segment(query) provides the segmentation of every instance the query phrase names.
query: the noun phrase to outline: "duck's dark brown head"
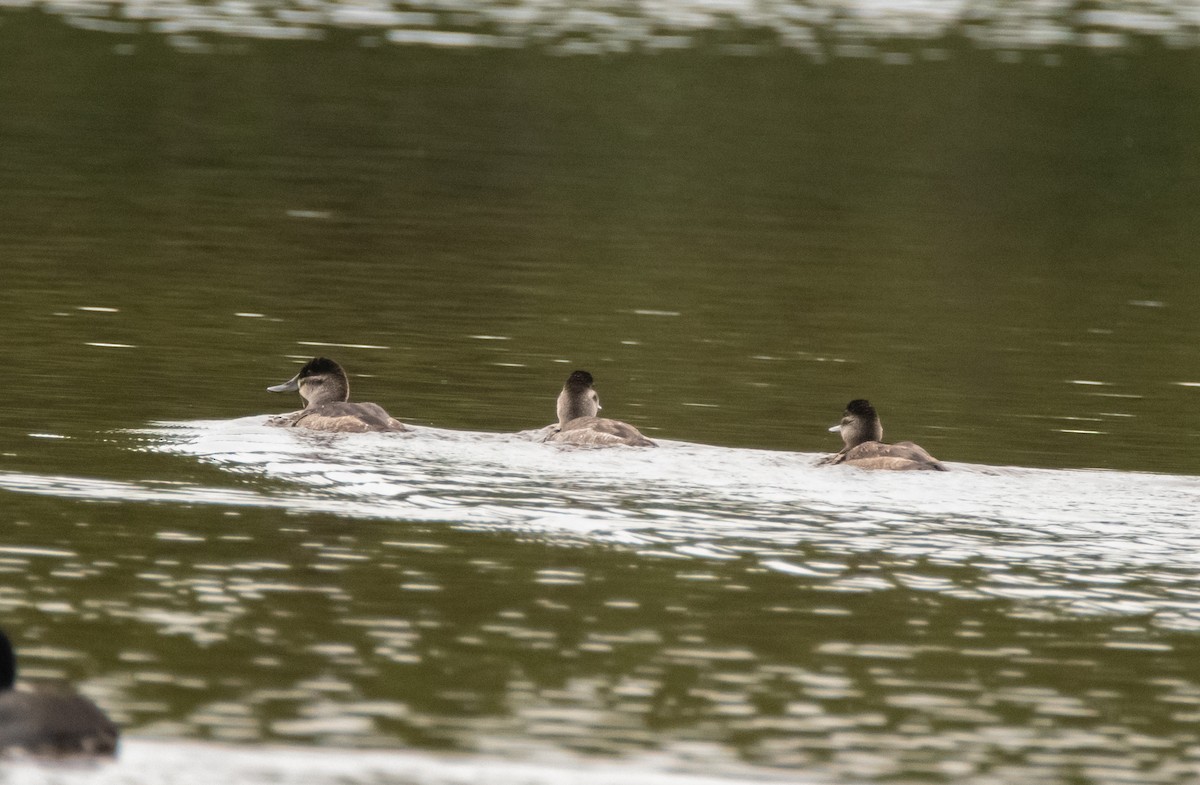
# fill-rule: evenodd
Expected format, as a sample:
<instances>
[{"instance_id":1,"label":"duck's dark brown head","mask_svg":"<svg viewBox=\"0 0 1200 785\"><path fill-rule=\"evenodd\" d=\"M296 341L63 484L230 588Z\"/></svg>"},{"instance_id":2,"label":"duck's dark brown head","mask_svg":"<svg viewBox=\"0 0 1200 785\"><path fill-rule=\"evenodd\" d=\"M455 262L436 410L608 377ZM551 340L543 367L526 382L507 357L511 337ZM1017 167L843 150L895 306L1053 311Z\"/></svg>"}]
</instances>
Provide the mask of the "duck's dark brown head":
<instances>
[{"instance_id":1,"label":"duck's dark brown head","mask_svg":"<svg viewBox=\"0 0 1200 785\"><path fill-rule=\"evenodd\" d=\"M873 406L866 399L854 399L847 404L841 422L828 430L840 433L846 449L850 449L865 442L882 440L883 433L881 423L877 413Z\"/></svg>"},{"instance_id":2,"label":"duck's dark brown head","mask_svg":"<svg viewBox=\"0 0 1200 785\"><path fill-rule=\"evenodd\" d=\"M560 426L578 417L596 416L601 408L598 395L593 388L594 379L588 371L577 370L569 376L557 400L557 413Z\"/></svg>"},{"instance_id":3,"label":"duck's dark brown head","mask_svg":"<svg viewBox=\"0 0 1200 785\"><path fill-rule=\"evenodd\" d=\"M322 357L316 357L305 364L296 376L284 383L266 388L272 392L298 392L308 407L334 402L344 402L349 400L349 385L348 378L343 368L335 361Z\"/></svg>"}]
</instances>

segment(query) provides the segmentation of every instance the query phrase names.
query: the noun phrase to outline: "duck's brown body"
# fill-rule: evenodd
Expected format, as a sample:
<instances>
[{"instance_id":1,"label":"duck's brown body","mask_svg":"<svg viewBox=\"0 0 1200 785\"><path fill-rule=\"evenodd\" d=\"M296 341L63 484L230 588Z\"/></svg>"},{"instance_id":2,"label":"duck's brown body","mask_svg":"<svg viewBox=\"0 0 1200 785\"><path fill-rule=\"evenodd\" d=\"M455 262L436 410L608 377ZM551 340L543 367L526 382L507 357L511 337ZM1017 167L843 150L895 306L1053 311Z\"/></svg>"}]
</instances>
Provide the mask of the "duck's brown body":
<instances>
[{"instance_id":1,"label":"duck's brown body","mask_svg":"<svg viewBox=\"0 0 1200 785\"><path fill-rule=\"evenodd\" d=\"M894 444L887 444L880 442L866 442L846 451L834 455L827 461L828 465L838 465L843 464L865 469L906 470L923 470L946 471L945 466L921 447L911 442L902 442Z\"/></svg>"},{"instance_id":2,"label":"duck's brown body","mask_svg":"<svg viewBox=\"0 0 1200 785\"><path fill-rule=\"evenodd\" d=\"M547 441L588 446L600 446L623 445L655 448L657 444L643 435L634 427L624 422L606 418L594 417L580 417L569 421L561 426L559 430L548 437Z\"/></svg>"},{"instance_id":3,"label":"duck's brown body","mask_svg":"<svg viewBox=\"0 0 1200 785\"><path fill-rule=\"evenodd\" d=\"M298 427L327 432L347 432L354 433L388 431L404 431L408 429L402 423L389 415L379 405L372 403L354 403L347 402L323 404L309 407L303 410L289 414L272 417L267 421L268 425L280 427Z\"/></svg>"}]
</instances>

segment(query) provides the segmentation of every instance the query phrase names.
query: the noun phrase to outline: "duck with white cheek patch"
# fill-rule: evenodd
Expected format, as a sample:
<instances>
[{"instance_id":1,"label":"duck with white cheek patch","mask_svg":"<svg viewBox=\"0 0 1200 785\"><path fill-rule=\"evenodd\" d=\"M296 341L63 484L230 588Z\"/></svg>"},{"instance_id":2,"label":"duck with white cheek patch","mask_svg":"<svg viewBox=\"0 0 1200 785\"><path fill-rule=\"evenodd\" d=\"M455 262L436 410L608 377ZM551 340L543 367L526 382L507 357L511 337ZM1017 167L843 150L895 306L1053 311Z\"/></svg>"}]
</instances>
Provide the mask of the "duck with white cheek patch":
<instances>
[{"instance_id":1,"label":"duck with white cheek patch","mask_svg":"<svg viewBox=\"0 0 1200 785\"><path fill-rule=\"evenodd\" d=\"M890 470L922 470L947 471L946 467L921 447L911 442L882 443L883 430L878 414L872 405L864 399L854 399L847 405L841 422L828 430L840 433L844 443L843 450L822 460L819 465L844 465L867 469Z\"/></svg>"},{"instance_id":2,"label":"duck with white cheek patch","mask_svg":"<svg viewBox=\"0 0 1200 785\"><path fill-rule=\"evenodd\" d=\"M570 375L557 399L558 426L544 441L582 446L601 447L622 445L640 447L657 447L656 443L641 434L635 427L620 421L596 416L601 408L598 395L593 388L594 380L589 371L577 370Z\"/></svg>"},{"instance_id":3,"label":"duck with white cheek patch","mask_svg":"<svg viewBox=\"0 0 1200 785\"><path fill-rule=\"evenodd\" d=\"M270 418L266 424L279 427L292 427L329 432L353 432L406 431L406 427L375 403L349 402L349 382L346 372L336 361L320 357L307 362L294 377L286 382L266 388L271 392L298 392L305 403L304 410Z\"/></svg>"}]
</instances>

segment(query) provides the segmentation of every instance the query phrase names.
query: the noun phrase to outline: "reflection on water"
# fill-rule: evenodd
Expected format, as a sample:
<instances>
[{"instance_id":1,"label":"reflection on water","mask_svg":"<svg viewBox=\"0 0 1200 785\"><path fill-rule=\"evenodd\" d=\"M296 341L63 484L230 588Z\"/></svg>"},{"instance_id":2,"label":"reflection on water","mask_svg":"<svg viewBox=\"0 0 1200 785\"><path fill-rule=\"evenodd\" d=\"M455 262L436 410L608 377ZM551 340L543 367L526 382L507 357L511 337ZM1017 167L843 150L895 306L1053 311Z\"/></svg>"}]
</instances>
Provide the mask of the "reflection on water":
<instances>
[{"instance_id":1,"label":"reflection on water","mask_svg":"<svg viewBox=\"0 0 1200 785\"><path fill-rule=\"evenodd\" d=\"M96 776L150 782L207 765L251 783L300 776L456 783L498 759L535 767L513 781L561 781L586 765L637 783L664 769L683 779L809 776L816 781L1182 783L1200 774L1197 540L1200 266L1195 265L1200 94L1187 6L1017 3L658 3L560 8L542 4L72 4L36 5L73 23L22 10L0 14L0 124L5 363L0 442L0 619L19 644L26 678L68 678L110 710L129 732L128 760ZM261 413L283 405L263 389L318 352L346 363L355 393L416 426L413 436L334 437L263 428ZM846 401L863 395L878 404L889 438L919 441L954 469L934 477L819 470L812 465ZM565 451L503 435L549 423L562 380L573 367L592 370L609 413L664 443L656 451ZM333 748L328 757L266 748L270 744ZM246 35L322 41L251 42Z\"/></svg>"},{"instance_id":2,"label":"reflection on water","mask_svg":"<svg viewBox=\"0 0 1200 785\"><path fill-rule=\"evenodd\" d=\"M756 782L820 782L820 778L798 779L795 772L781 773L712 761L707 774L673 774L660 771L663 763L652 756L624 762L575 759L560 755L553 761L522 763L482 756L468 758L409 752L378 752L321 750L294 746L265 746L257 749L228 745L135 740L124 741L119 761L99 767L61 767L48 774L47 767L8 763L0 775L2 785L44 785L50 778L55 785L193 785L296 782L305 785L435 785L476 783L490 785L627 785L630 781L643 785L723 785Z\"/></svg>"},{"instance_id":3,"label":"reflection on water","mask_svg":"<svg viewBox=\"0 0 1200 785\"><path fill-rule=\"evenodd\" d=\"M71 624L121 631L86 653L100 668L84 687L137 733L196 736L228 741L307 740L336 745L417 745L522 757L564 749L586 755L658 755L674 769L731 765L723 749L761 767L811 767L851 780L952 776L956 782L1012 781L1085 766L1102 783L1142 771L1144 782L1173 782L1182 768L1143 772L1149 762L1184 754L1195 744L1200 685L1189 665L1197 655L1200 482L1179 476L953 466L949 474L874 473L813 467L815 455L727 449L667 441L660 450L566 450L500 435L420 429L414 434L325 435L275 429L251 419L167 424L126 437L125 444L173 459L210 463L249 489L3 473L0 488L61 506L64 499L138 502L162 511L157 523L129 526L119 508L69 506L67 517L0 550L6 568L30 576L30 588L8 587L4 601L17 619L53 612ZM47 630L48 644L26 650L34 674L64 676L79 657ZM1147 747L1143 727L1161 729Z\"/></svg>"},{"instance_id":4,"label":"reflection on water","mask_svg":"<svg viewBox=\"0 0 1200 785\"><path fill-rule=\"evenodd\" d=\"M280 0L260 3L194 3L109 0L25 1L85 29L129 36L148 31L168 35L175 48L197 52L214 52L211 35L291 40L324 39L332 30L347 29L360 33L364 45L378 46L381 40L396 44L456 48L533 48L559 55L619 54L710 47L729 55L752 56L793 49L819 61L834 56L877 58L892 64L947 57L947 51L938 44L948 38L965 38L1012 61L1020 50L1046 50L1070 45L1110 51L1148 40L1173 47L1194 47L1200 39L1200 21L1191 5L1155 0L1149 2L1082 4L1037 2L930 2L855 0L831 2L727 0L678 0L634 3L599 0L584 3L506 2L447 2L443 0L395 0L381 3Z\"/></svg>"}]
</instances>

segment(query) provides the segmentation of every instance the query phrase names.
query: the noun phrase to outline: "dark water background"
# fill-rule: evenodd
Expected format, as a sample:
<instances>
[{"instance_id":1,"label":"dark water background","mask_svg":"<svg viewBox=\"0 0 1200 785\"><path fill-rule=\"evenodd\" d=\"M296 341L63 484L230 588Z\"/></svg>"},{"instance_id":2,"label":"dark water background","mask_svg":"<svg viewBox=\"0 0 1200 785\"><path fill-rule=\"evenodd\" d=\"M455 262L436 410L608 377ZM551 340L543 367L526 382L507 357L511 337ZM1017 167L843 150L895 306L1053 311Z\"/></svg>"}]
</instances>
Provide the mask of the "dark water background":
<instances>
[{"instance_id":1,"label":"dark water background","mask_svg":"<svg viewBox=\"0 0 1200 785\"><path fill-rule=\"evenodd\" d=\"M566 58L535 47L396 46L344 27L307 41L172 37L139 25L109 33L78 29L37 9L0 13L0 287L5 363L0 441L0 618L26 652L26 673L79 681L138 736L522 755L546 750L619 757L660 751L672 767L731 761L843 781L1185 782L1196 777L1200 691L1194 616L1200 365L1195 339L1200 306L1200 57L1156 38L1132 38L1124 46L994 50L955 33L931 42L898 41L876 56L818 58L774 47L746 52L716 45ZM256 430L202 426L190 454L149 423L226 420L293 407L265 391L312 354L330 354L349 368L355 393L410 423L469 432L510 432L547 424L561 380L577 366L594 372L606 412L660 439L780 453L664 451L648 459L604 456L603 488L576 455L560 471L525 451L493 456L475 442L424 462L381 443L290 442L251 462L205 440L264 439ZM974 476L953 488L811 473L803 456L837 446L826 429L854 396L876 402L890 437L914 439L948 462L1114 472ZM607 534L549 532L522 516L535 497ZM721 470L747 478L743 495L720 484ZM447 508L439 521L413 512L421 505Z\"/></svg>"}]
</instances>

